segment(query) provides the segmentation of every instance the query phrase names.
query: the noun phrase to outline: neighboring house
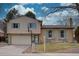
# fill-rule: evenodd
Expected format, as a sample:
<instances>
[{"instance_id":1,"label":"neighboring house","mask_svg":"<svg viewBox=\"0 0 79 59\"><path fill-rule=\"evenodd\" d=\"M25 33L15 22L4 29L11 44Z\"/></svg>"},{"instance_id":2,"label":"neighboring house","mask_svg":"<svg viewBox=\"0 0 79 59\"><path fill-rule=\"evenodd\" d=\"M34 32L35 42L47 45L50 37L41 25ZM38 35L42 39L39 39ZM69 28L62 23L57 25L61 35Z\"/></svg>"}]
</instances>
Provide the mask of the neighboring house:
<instances>
[{"instance_id":1,"label":"neighboring house","mask_svg":"<svg viewBox=\"0 0 79 59\"><path fill-rule=\"evenodd\" d=\"M4 31L0 29L0 42L5 41Z\"/></svg>"},{"instance_id":2,"label":"neighboring house","mask_svg":"<svg viewBox=\"0 0 79 59\"><path fill-rule=\"evenodd\" d=\"M65 26L61 25L42 25L42 21L41 21L31 18L24 16L20 17L17 17L19 18L9 20L7 23L7 29L8 43L11 44L17 44L26 45L30 45L33 43L31 42L36 43L43 43L44 41L44 36L46 40L48 43L49 41L54 42L72 42L73 40L73 27L72 27L70 22L69 21L68 25Z\"/></svg>"},{"instance_id":3,"label":"neighboring house","mask_svg":"<svg viewBox=\"0 0 79 59\"><path fill-rule=\"evenodd\" d=\"M5 41L5 37L4 28L5 26L4 21L0 20L0 42L3 41Z\"/></svg>"}]
</instances>

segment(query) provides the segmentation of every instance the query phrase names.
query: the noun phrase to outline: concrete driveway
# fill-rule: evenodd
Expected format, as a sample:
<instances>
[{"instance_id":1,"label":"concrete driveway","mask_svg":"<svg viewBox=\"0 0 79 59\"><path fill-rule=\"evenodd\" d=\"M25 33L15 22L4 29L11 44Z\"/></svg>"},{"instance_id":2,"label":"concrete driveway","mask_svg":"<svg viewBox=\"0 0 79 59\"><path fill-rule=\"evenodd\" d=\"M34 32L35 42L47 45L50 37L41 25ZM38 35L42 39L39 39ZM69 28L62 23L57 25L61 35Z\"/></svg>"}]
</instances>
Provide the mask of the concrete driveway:
<instances>
[{"instance_id":1,"label":"concrete driveway","mask_svg":"<svg viewBox=\"0 0 79 59\"><path fill-rule=\"evenodd\" d=\"M11 55L13 56L24 55L26 55L22 52L25 50L30 46L28 46L16 45L11 45L0 43L0 56L6 56L4 55L8 56L12 56Z\"/></svg>"}]
</instances>

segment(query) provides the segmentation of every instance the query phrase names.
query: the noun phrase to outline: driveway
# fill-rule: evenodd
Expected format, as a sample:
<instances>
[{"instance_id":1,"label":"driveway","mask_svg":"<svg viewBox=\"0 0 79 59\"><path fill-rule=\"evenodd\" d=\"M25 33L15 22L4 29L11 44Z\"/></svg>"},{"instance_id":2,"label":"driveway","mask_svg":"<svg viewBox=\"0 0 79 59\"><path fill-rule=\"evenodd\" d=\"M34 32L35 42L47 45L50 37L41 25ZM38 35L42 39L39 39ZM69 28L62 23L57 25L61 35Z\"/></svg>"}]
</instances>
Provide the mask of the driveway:
<instances>
[{"instance_id":1,"label":"driveway","mask_svg":"<svg viewBox=\"0 0 79 59\"><path fill-rule=\"evenodd\" d=\"M25 55L23 52L24 51L30 46L27 46L17 45L13 45L1 44L0 42L0 56L12 56L10 55L14 56Z\"/></svg>"}]
</instances>

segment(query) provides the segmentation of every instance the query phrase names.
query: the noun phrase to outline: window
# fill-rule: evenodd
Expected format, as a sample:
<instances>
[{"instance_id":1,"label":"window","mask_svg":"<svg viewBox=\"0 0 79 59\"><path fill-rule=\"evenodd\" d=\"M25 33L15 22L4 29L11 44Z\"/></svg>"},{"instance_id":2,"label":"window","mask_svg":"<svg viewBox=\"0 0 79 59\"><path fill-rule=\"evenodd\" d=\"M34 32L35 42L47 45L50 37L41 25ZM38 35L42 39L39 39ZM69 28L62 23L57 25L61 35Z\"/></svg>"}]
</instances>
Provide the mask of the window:
<instances>
[{"instance_id":1,"label":"window","mask_svg":"<svg viewBox=\"0 0 79 59\"><path fill-rule=\"evenodd\" d=\"M64 30L61 30L60 33L61 38L64 38Z\"/></svg>"},{"instance_id":2,"label":"window","mask_svg":"<svg viewBox=\"0 0 79 59\"><path fill-rule=\"evenodd\" d=\"M52 31L50 29L48 32L48 37L51 38L52 36Z\"/></svg>"},{"instance_id":3,"label":"window","mask_svg":"<svg viewBox=\"0 0 79 59\"><path fill-rule=\"evenodd\" d=\"M19 28L19 25L21 24L17 23L13 23L13 28Z\"/></svg>"},{"instance_id":4,"label":"window","mask_svg":"<svg viewBox=\"0 0 79 59\"><path fill-rule=\"evenodd\" d=\"M34 23L29 23L29 28L36 28L36 24Z\"/></svg>"}]
</instances>

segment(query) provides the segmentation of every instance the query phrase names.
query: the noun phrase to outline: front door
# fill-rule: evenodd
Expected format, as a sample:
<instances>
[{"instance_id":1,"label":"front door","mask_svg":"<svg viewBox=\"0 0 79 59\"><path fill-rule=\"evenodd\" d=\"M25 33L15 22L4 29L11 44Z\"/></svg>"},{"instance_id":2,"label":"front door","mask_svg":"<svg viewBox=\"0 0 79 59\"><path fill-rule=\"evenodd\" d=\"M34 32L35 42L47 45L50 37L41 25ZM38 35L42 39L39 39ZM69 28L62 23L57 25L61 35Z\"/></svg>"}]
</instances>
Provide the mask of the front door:
<instances>
[{"instance_id":1,"label":"front door","mask_svg":"<svg viewBox=\"0 0 79 59\"><path fill-rule=\"evenodd\" d=\"M34 39L35 39L35 43L38 44L38 36L36 35Z\"/></svg>"},{"instance_id":2,"label":"front door","mask_svg":"<svg viewBox=\"0 0 79 59\"><path fill-rule=\"evenodd\" d=\"M32 43L38 44L39 39L38 35L33 35L32 38Z\"/></svg>"}]
</instances>

